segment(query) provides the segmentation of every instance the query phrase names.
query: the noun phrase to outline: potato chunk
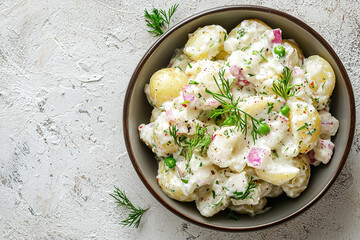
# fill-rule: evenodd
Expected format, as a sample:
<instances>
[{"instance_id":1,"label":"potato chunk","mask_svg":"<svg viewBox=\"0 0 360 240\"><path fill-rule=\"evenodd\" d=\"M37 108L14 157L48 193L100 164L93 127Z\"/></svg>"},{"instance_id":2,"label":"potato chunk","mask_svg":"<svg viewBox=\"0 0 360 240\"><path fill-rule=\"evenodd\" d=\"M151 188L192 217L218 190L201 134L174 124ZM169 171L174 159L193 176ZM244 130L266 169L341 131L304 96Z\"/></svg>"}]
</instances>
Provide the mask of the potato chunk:
<instances>
[{"instance_id":1,"label":"potato chunk","mask_svg":"<svg viewBox=\"0 0 360 240\"><path fill-rule=\"evenodd\" d=\"M299 172L294 178L282 185L281 186L284 191L289 197L294 198L298 197L306 188L308 184L310 176L310 168L309 157L305 154L301 154L296 157L292 159L293 165L298 168L299 168Z\"/></svg>"},{"instance_id":2,"label":"potato chunk","mask_svg":"<svg viewBox=\"0 0 360 240\"><path fill-rule=\"evenodd\" d=\"M223 48L224 40L226 33L225 29L218 25L210 25L202 28L198 28L194 33L189 35L189 39L185 46L184 51L191 59L196 61L206 59L211 59L217 55Z\"/></svg>"},{"instance_id":3,"label":"potato chunk","mask_svg":"<svg viewBox=\"0 0 360 240\"><path fill-rule=\"evenodd\" d=\"M318 109L323 109L329 100L335 86L336 77L332 67L325 59L317 55L313 55L306 59L304 64L307 80L308 78L310 88L314 95L314 106Z\"/></svg>"},{"instance_id":4,"label":"potato chunk","mask_svg":"<svg viewBox=\"0 0 360 240\"><path fill-rule=\"evenodd\" d=\"M295 98L290 98L287 104L290 108L289 123L290 121L290 131L295 141L298 145L299 151L301 153L305 153L311 150L315 145L318 139L321 132L321 124L320 117L318 112L313 105L307 103L302 101Z\"/></svg>"},{"instance_id":5,"label":"potato chunk","mask_svg":"<svg viewBox=\"0 0 360 240\"><path fill-rule=\"evenodd\" d=\"M176 68L165 68L158 71L153 74L150 80L150 93L151 97L154 101L154 103L157 107L161 106L164 102L169 101L179 96L183 86L187 84L188 80L187 76L180 70Z\"/></svg>"}]
</instances>

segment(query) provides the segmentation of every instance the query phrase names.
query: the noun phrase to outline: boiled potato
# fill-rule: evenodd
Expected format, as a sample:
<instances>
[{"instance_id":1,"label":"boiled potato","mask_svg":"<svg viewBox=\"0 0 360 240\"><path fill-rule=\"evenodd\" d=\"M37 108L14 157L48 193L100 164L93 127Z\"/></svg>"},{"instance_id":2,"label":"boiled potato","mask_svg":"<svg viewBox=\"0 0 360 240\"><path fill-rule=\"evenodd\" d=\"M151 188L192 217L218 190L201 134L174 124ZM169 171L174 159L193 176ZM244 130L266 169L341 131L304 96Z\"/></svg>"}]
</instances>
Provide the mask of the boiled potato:
<instances>
[{"instance_id":1,"label":"boiled potato","mask_svg":"<svg viewBox=\"0 0 360 240\"><path fill-rule=\"evenodd\" d=\"M176 68L165 68L158 71L153 74L150 80L150 93L151 97L154 101L154 103L157 107L161 106L164 102L169 101L179 96L183 86L187 85L188 79L184 72Z\"/></svg>"},{"instance_id":2,"label":"boiled potato","mask_svg":"<svg viewBox=\"0 0 360 240\"><path fill-rule=\"evenodd\" d=\"M210 217L219 212L223 210L229 205L230 201L230 200L225 189L221 188L220 185L213 184L211 187L207 186L201 187L198 191L198 199L196 199L196 204L197 208L201 214L202 215L206 217Z\"/></svg>"},{"instance_id":3,"label":"boiled potato","mask_svg":"<svg viewBox=\"0 0 360 240\"><path fill-rule=\"evenodd\" d=\"M160 155L161 156L166 156L166 154L172 154L178 151L179 150L179 146L175 143L173 138L168 132L170 125L165 112L161 112L154 123L155 123L157 127L154 127L154 133L153 137L155 146L157 146L156 153Z\"/></svg>"},{"instance_id":4,"label":"boiled potato","mask_svg":"<svg viewBox=\"0 0 360 240\"><path fill-rule=\"evenodd\" d=\"M253 96L255 97L250 97L245 101L247 102L240 102L239 104L239 108L255 118L260 118L257 116L263 116L261 115L267 114L269 108L269 104L273 105L272 111L279 111L282 106L283 106L284 102L284 101L279 99L275 99L273 96L265 97Z\"/></svg>"},{"instance_id":5,"label":"boiled potato","mask_svg":"<svg viewBox=\"0 0 360 240\"><path fill-rule=\"evenodd\" d=\"M292 159L292 164L298 168L299 168L299 172L294 178L282 185L281 186L284 191L289 197L294 198L298 197L306 188L308 184L310 176L310 168L309 157L305 154L301 154L296 157Z\"/></svg>"},{"instance_id":6,"label":"boiled potato","mask_svg":"<svg viewBox=\"0 0 360 240\"><path fill-rule=\"evenodd\" d=\"M332 67L325 59L317 55L313 55L306 59L304 64L306 76L309 83L310 88L314 95L314 106L318 109L324 108L328 101L332 93L335 86L336 77Z\"/></svg>"},{"instance_id":7,"label":"boiled potato","mask_svg":"<svg viewBox=\"0 0 360 240\"><path fill-rule=\"evenodd\" d=\"M297 58L295 56L295 58L290 65L293 66L298 65L296 66L301 66L304 59L304 56L302 51L296 42L293 41L288 39L284 39L282 42L282 43L287 51L287 55L288 53L289 55L293 54L293 52L289 52L289 50L294 49L296 50L296 54Z\"/></svg>"},{"instance_id":8,"label":"boiled potato","mask_svg":"<svg viewBox=\"0 0 360 240\"><path fill-rule=\"evenodd\" d=\"M162 160L159 163L158 174L157 178L160 186L164 192L165 194L174 199L179 201L188 202L194 201L196 198L196 194L194 193L186 194L183 189L182 187L184 183L181 180L178 175L176 167L169 169L166 168L165 162L166 161Z\"/></svg>"},{"instance_id":9,"label":"boiled potato","mask_svg":"<svg viewBox=\"0 0 360 240\"><path fill-rule=\"evenodd\" d=\"M271 184L270 184L267 182L260 180L256 180L255 183L256 183L256 187L252 189L251 195L249 195L249 197L245 199L239 199L237 200L233 198L231 199L231 203L234 205L240 205L238 206L245 205L255 205L259 204L259 203L264 196L268 195L268 194L271 190Z\"/></svg>"},{"instance_id":10,"label":"boiled potato","mask_svg":"<svg viewBox=\"0 0 360 240\"><path fill-rule=\"evenodd\" d=\"M284 192L281 186L271 185L271 190L266 196L266 197L271 198L275 198L279 196Z\"/></svg>"},{"instance_id":11,"label":"boiled potato","mask_svg":"<svg viewBox=\"0 0 360 240\"><path fill-rule=\"evenodd\" d=\"M186 69L189 63L193 62L192 61L187 55L183 53L183 49L176 49L173 56L172 57L168 65L169 68L177 68L184 72L185 72Z\"/></svg>"},{"instance_id":12,"label":"boiled potato","mask_svg":"<svg viewBox=\"0 0 360 240\"><path fill-rule=\"evenodd\" d=\"M296 144L298 144L299 152L302 153L306 153L312 149L316 144L318 139L321 132L321 124L320 117L318 112L313 105L307 103L297 99L291 96L287 103L290 108L289 120L290 130Z\"/></svg>"},{"instance_id":13,"label":"boiled potato","mask_svg":"<svg viewBox=\"0 0 360 240\"><path fill-rule=\"evenodd\" d=\"M267 200L265 197L263 199L262 197L256 205L249 204L241 205L235 205L231 204L227 207L230 209L235 212L242 214L247 214L253 217L254 216L257 214L262 213L265 206L266 206Z\"/></svg>"},{"instance_id":14,"label":"boiled potato","mask_svg":"<svg viewBox=\"0 0 360 240\"><path fill-rule=\"evenodd\" d=\"M264 34L266 30L271 30L271 28L263 22L261 20L255 19L251 19L247 20L244 20L230 32L224 44L224 50L229 53L231 53L234 51L239 50L245 47L248 47L251 42L255 39L259 39L260 38L262 34ZM253 31L249 31L250 28Z\"/></svg>"},{"instance_id":15,"label":"boiled potato","mask_svg":"<svg viewBox=\"0 0 360 240\"><path fill-rule=\"evenodd\" d=\"M281 162L276 162L268 163L266 167L261 169L255 169L256 174L259 178L272 184L278 186L283 184L287 182L293 178L298 174L299 170L298 168L289 163L284 160L281 160Z\"/></svg>"},{"instance_id":16,"label":"boiled potato","mask_svg":"<svg viewBox=\"0 0 360 240\"><path fill-rule=\"evenodd\" d=\"M189 35L189 39L186 44L184 49L184 53L188 55L191 59L196 61L206 59L211 59L217 55L223 48L224 39L226 34L226 30L218 25L210 25L202 28L198 28L194 33Z\"/></svg>"},{"instance_id":17,"label":"boiled potato","mask_svg":"<svg viewBox=\"0 0 360 240\"><path fill-rule=\"evenodd\" d=\"M222 60L226 61L229 56L231 56L225 51L223 50L221 51L214 57L218 60Z\"/></svg>"},{"instance_id":18,"label":"boiled potato","mask_svg":"<svg viewBox=\"0 0 360 240\"><path fill-rule=\"evenodd\" d=\"M258 26L261 26L262 29L271 30L272 28L267 25L267 24L262 21L258 19L249 19L244 21L248 21L249 25L254 24L256 24L257 22Z\"/></svg>"}]
</instances>

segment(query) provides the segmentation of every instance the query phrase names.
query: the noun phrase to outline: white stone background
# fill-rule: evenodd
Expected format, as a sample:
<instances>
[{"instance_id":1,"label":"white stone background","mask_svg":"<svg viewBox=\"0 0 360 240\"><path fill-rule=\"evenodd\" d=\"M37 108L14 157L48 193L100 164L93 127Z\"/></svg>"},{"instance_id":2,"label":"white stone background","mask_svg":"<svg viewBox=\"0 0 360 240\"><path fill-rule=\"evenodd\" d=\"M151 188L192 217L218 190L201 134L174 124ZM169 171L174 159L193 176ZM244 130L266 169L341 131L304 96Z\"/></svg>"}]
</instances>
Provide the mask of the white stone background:
<instances>
[{"instance_id":1,"label":"white stone background","mask_svg":"<svg viewBox=\"0 0 360 240\"><path fill-rule=\"evenodd\" d=\"M295 219L269 229L247 233L225 233L203 228L180 219L157 202L143 185L131 165L122 136L122 111L125 92L131 75L139 60L156 39L147 33L143 15L144 8L168 8L178 0L135 1L115 0L34 0L30 1L10 0L0 0L0 238L5 239L169 239L270 239L360 239L360 215L359 180L360 164L358 155L360 151L359 132L355 133L354 143L347 162L339 177L327 194L310 209ZM173 20L174 24L197 12L213 7L232 4L250 4L267 6L287 12L304 21L320 33L336 51L346 68L352 82L357 101L356 107L359 113L360 71L360 3L355 0L322 1L318 0L291 1L287 0L264 1L258 0L246 1L186 0L180 2L180 7ZM116 206L109 195L115 185L125 190L134 203L150 208L138 229L123 227L118 224L126 215L125 209Z\"/></svg>"}]
</instances>

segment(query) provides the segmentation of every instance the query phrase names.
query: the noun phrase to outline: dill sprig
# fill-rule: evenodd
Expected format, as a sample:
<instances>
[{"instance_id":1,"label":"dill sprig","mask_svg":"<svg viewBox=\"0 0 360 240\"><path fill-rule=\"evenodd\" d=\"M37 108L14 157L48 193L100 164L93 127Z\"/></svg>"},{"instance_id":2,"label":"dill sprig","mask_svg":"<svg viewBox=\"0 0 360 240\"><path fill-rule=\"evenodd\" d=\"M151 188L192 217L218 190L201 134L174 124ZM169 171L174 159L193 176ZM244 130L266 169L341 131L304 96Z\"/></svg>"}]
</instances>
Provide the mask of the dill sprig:
<instances>
[{"instance_id":1,"label":"dill sprig","mask_svg":"<svg viewBox=\"0 0 360 240\"><path fill-rule=\"evenodd\" d=\"M291 71L288 67L284 67L281 78L280 80L279 78L276 85L274 80L272 90L274 91L273 92L279 96L283 97L286 101L288 98L289 97L294 96L296 92L296 88L294 89L293 87L299 86L297 85L291 85L291 83L293 79L292 74L292 69Z\"/></svg>"},{"instance_id":2,"label":"dill sprig","mask_svg":"<svg viewBox=\"0 0 360 240\"><path fill-rule=\"evenodd\" d=\"M174 139L175 144L176 144L181 147L185 150L185 158L187 162L186 164L186 168L190 167L189 166L189 163L194 151L197 149L201 149L202 152L211 142L212 138L211 134L207 134L207 128L206 126L200 127L200 123L197 123L194 138L180 139L177 134L178 130L175 126L169 127L169 133Z\"/></svg>"},{"instance_id":3,"label":"dill sprig","mask_svg":"<svg viewBox=\"0 0 360 240\"><path fill-rule=\"evenodd\" d=\"M224 77L225 70L223 70L218 73L219 79L221 83L221 87L218 82L215 76L212 76L215 82L220 93L214 93L207 89L205 91L210 94L211 94L214 99L221 103L221 108L213 109L208 116L211 118L215 118L222 115L226 114L227 118L223 121L222 126L229 126L234 125L238 131L239 129L246 135L248 130L249 118L252 125L251 135L253 139L254 143L258 136L258 130L257 132L258 126L262 123L244 111L238 108L238 103L239 105L240 98L234 99L233 95L231 92L231 84L229 80Z\"/></svg>"},{"instance_id":4,"label":"dill sprig","mask_svg":"<svg viewBox=\"0 0 360 240\"><path fill-rule=\"evenodd\" d=\"M170 135L173 137L174 141L175 144L181 147L180 139L178 138L177 134L178 130L174 124L173 126L169 127L169 131L168 129Z\"/></svg>"},{"instance_id":5,"label":"dill sprig","mask_svg":"<svg viewBox=\"0 0 360 240\"><path fill-rule=\"evenodd\" d=\"M159 36L163 34L166 27L168 28L172 17L177 10L179 4L175 4L169 8L167 12L165 10L161 9L159 10L155 8L152 11L152 13L149 13L145 8L145 20L147 24L147 26L152 29L147 31L150 33L155 35L153 36Z\"/></svg>"},{"instance_id":6,"label":"dill sprig","mask_svg":"<svg viewBox=\"0 0 360 240\"><path fill-rule=\"evenodd\" d=\"M240 192L235 191L233 196L229 197L232 199L238 200L242 200L250 198L252 198L252 196L250 194L255 190L253 189L257 186L255 181L254 180L252 175L250 179L250 180L244 192L240 191Z\"/></svg>"},{"instance_id":7,"label":"dill sprig","mask_svg":"<svg viewBox=\"0 0 360 240\"><path fill-rule=\"evenodd\" d=\"M149 208L143 209L139 207L135 207L126 196L125 191L121 191L118 187L114 187L115 189L113 194L109 194L116 200L115 203L116 203L120 206L124 206L131 210L129 214L126 219L123 220L119 223L125 226L130 226L138 228L142 217L143 215Z\"/></svg>"},{"instance_id":8,"label":"dill sprig","mask_svg":"<svg viewBox=\"0 0 360 240\"><path fill-rule=\"evenodd\" d=\"M184 141L185 145L183 146L188 149L186 156L186 158L188 161L189 162L192 156L194 151L197 149L202 149L207 146L211 143L212 137L210 134L205 134L207 133L207 129L206 126L200 127L200 125L198 123L196 126L196 131L195 136L193 139L189 139L189 141L185 140Z\"/></svg>"}]
</instances>

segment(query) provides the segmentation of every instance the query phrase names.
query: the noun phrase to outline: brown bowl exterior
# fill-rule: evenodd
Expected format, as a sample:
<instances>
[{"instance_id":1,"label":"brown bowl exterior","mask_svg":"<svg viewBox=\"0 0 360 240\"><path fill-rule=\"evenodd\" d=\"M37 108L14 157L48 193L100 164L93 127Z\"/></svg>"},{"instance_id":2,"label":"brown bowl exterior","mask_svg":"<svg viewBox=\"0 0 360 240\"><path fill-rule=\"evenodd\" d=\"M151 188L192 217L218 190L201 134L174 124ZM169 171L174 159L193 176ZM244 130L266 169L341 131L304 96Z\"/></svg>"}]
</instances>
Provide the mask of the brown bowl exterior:
<instances>
[{"instance_id":1,"label":"brown bowl exterior","mask_svg":"<svg viewBox=\"0 0 360 240\"><path fill-rule=\"evenodd\" d=\"M333 183L340 172L346 160L351 147L355 126L355 108L353 92L349 78L343 65L334 51L326 41L313 29L293 16L273 9L256 6L224 6L199 13L179 23L159 38L147 52L138 64L130 81L125 98L123 117L123 127L126 146L133 165L142 181L156 199L172 212L185 219L198 225L215 229L229 231L240 231L253 230L269 226L286 221L302 212L323 196ZM333 157L329 164L320 166L312 169L312 175L307 189L297 199L291 199L284 196L268 201L272 209L253 218L243 215L239 221L228 220L224 212L218 214L210 218L201 217L194 203L185 203L176 201L166 196L156 182L157 166L154 155L148 147L140 141L137 127L142 123L148 123L150 118L152 108L147 102L144 92L144 86L149 80L152 74L160 68L166 67L175 49L183 47L187 40L187 35L199 27L211 24L218 24L224 27L228 32L243 20L252 18L257 18L267 23L270 27L282 29L283 37L294 39L300 46L306 57L313 55L320 55L332 65L337 78L336 86L332 98L332 114L341 122L337 135L332 139L336 146Z\"/></svg>"}]
</instances>

